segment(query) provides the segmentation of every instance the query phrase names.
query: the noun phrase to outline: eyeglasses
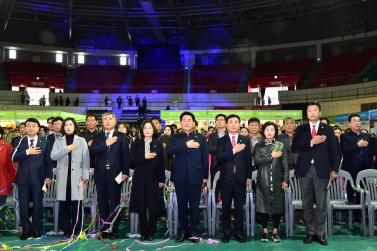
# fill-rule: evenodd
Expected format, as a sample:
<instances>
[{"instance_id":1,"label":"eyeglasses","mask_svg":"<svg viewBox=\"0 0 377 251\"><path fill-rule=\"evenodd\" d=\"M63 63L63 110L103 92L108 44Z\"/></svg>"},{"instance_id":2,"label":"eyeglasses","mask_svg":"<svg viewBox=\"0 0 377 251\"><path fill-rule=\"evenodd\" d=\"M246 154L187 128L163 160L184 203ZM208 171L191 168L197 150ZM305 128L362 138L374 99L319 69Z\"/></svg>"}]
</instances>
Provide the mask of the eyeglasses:
<instances>
[{"instance_id":1,"label":"eyeglasses","mask_svg":"<svg viewBox=\"0 0 377 251\"><path fill-rule=\"evenodd\" d=\"M224 119L216 119L217 122L224 121L226 120Z\"/></svg>"}]
</instances>

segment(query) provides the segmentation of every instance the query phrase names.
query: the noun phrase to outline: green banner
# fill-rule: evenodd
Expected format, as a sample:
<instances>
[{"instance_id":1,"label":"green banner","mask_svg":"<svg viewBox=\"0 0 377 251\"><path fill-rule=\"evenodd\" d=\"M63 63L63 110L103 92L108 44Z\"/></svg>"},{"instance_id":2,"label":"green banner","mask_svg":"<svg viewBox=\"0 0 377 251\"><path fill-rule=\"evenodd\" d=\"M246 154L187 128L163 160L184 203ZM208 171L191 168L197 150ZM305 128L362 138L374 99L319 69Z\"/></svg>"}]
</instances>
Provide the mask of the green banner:
<instances>
[{"instance_id":1,"label":"green banner","mask_svg":"<svg viewBox=\"0 0 377 251\"><path fill-rule=\"evenodd\" d=\"M262 120L271 119L276 119L280 120L286 118L286 117L290 117L296 120L302 119L302 111L298 110L265 110L267 111L257 110L259 111L255 111L255 117Z\"/></svg>"},{"instance_id":2,"label":"green banner","mask_svg":"<svg viewBox=\"0 0 377 251\"><path fill-rule=\"evenodd\" d=\"M15 112L13 111L0 111L0 119L7 119L7 120L11 119L15 119Z\"/></svg>"},{"instance_id":3,"label":"green banner","mask_svg":"<svg viewBox=\"0 0 377 251\"><path fill-rule=\"evenodd\" d=\"M60 115L60 111L50 110L49 111L43 110L17 110L16 109L15 114L16 119L26 119L31 118L42 119L46 119L50 117L55 117Z\"/></svg>"},{"instance_id":4,"label":"green banner","mask_svg":"<svg viewBox=\"0 0 377 251\"><path fill-rule=\"evenodd\" d=\"M171 110L161 110L161 119L166 120L179 120L180 116L184 111L182 110L175 110L177 111ZM191 113L193 113L196 119L201 119L199 120L207 119L207 111L205 110L190 110Z\"/></svg>"},{"instance_id":5,"label":"green banner","mask_svg":"<svg viewBox=\"0 0 377 251\"><path fill-rule=\"evenodd\" d=\"M86 120L86 115L73 113L67 112L65 112L61 111L60 114L61 117L64 118L64 119L69 117L73 118L78 122L85 122Z\"/></svg>"}]
</instances>

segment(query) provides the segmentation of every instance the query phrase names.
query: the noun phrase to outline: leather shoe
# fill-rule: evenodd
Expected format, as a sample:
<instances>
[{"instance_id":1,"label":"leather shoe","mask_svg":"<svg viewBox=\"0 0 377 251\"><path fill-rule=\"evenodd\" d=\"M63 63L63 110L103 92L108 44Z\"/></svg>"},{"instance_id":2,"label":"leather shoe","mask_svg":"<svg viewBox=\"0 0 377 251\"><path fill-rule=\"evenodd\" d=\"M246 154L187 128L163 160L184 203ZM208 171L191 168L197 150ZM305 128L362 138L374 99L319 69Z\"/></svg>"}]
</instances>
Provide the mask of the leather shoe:
<instances>
[{"instance_id":1,"label":"leather shoe","mask_svg":"<svg viewBox=\"0 0 377 251\"><path fill-rule=\"evenodd\" d=\"M242 235L235 235L235 239L239 242L241 243L245 243L246 241Z\"/></svg>"},{"instance_id":2,"label":"leather shoe","mask_svg":"<svg viewBox=\"0 0 377 251\"><path fill-rule=\"evenodd\" d=\"M139 240L142 241L144 241L146 239L145 236L146 235L141 235Z\"/></svg>"},{"instance_id":3,"label":"leather shoe","mask_svg":"<svg viewBox=\"0 0 377 251\"><path fill-rule=\"evenodd\" d=\"M222 240L222 242L227 243L228 243L230 239L230 235L226 234L224 234Z\"/></svg>"},{"instance_id":4,"label":"leather shoe","mask_svg":"<svg viewBox=\"0 0 377 251\"><path fill-rule=\"evenodd\" d=\"M41 239L42 237L43 236L39 233L41 232L33 232L33 238L36 239Z\"/></svg>"},{"instance_id":5,"label":"leather shoe","mask_svg":"<svg viewBox=\"0 0 377 251\"><path fill-rule=\"evenodd\" d=\"M327 245L327 241L324 236L317 236L317 240L319 244L323 245Z\"/></svg>"},{"instance_id":6,"label":"leather shoe","mask_svg":"<svg viewBox=\"0 0 377 251\"><path fill-rule=\"evenodd\" d=\"M191 242L194 243L199 243L199 237L198 237L194 235L189 235L189 237L188 237Z\"/></svg>"},{"instance_id":7,"label":"leather shoe","mask_svg":"<svg viewBox=\"0 0 377 251\"><path fill-rule=\"evenodd\" d=\"M184 233L186 234L182 234L177 237L175 241L176 242L182 242L186 239L188 238L188 234Z\"/></svg>"},{"instance_id":8,"label":"leather shoe","mask_svg":"<svg viewBox=\"0 0 377 251\"><path fill-rule=\"evenodd\" d=\"M32 235L31 232L26 232L28 233L22 233L22 237L21 235L20 240L25 240L29 239Z\"/></svg>"},{"instance_id":9,"label":"leather shoe","mask_svg":"<svg viewBox=\"0 0 377 251\"><path fill-rule=\"evenodd\" d=\"M148 241L153 241L154 239L154 235L150 235L149 237L148 235Z\"/></svg>"},{"instance_id":10,"label":"leather shoe","mask_svg":"<svg viewBox=\"0 0 377 251\"><path fill-rule=\"evenodd\" d=\"M303 241L305 244L309 244L313 241L314 237L314 235L306 235L306 236Z\"/></svg>"},{"instance_id":11,"label":"leather shoe","mask_svg":"<svg viewBox=\"0 0 377 251\"><path fill-rule=\"evenodd\" d=\"M63 239L67 239L71 237L71 235L70 231L66 230L65 230L61 238Z\"/></svg>"},{"instance_id":12,"label":"leather shoe","mask_svg":"<svg viewBox=\"0 0 377 251\"><path fill-rule=\"evenodd\" d=\"M110 235L110 239L113 240L117 239L118 237L118 233L116 232L112 232Z\"/></svg>"}]
</instances>

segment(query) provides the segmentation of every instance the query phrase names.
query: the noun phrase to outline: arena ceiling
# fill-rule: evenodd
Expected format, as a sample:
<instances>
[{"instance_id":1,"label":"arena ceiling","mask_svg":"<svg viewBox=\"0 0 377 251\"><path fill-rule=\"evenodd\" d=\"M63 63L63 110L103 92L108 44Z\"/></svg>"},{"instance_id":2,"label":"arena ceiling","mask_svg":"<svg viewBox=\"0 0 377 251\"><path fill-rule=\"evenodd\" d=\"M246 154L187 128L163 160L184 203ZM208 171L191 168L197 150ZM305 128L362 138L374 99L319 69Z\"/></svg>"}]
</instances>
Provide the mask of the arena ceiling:
<instances>
[{"instance_id":1,"label":"arena ceiling","mask_svg":"<svg viewBox=\"0 0 377 251\"><path fill-rule=\"evenodd\" d=\"M178 43L182 46L194 48L204 48L211 45L227 47L229 39L247 39L250 46L299 41L313 40L341 35L341 25L364 22L366 31L377 30L377 0L21 0L0 0L0 5L3 28L1 34L3 40L7 40L6 31L7 27L21 25L53 27L66 30L70 41L76 38L87 38L86 33L101 32L117 33L122 35L124 39L124 45L133 46L143 41L151 43Z\"/></svg>"}]
</instances>

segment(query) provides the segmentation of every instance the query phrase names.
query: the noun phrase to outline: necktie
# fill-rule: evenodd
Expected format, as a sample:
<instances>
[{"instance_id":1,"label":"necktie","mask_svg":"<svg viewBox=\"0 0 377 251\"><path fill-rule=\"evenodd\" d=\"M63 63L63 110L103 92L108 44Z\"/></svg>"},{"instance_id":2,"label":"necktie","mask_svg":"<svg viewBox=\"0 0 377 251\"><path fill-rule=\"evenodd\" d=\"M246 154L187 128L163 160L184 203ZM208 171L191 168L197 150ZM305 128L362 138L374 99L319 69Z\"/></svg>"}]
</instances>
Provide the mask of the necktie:
<instances>
[{"instance_id":1,"label":"necktie","mask_svg":"<svg viewBox=\"0 0 377 251\"><path fill-rule=\"evenodd\" d=\"M314 125L312 125L312 130L311 135L312 133L312 138L314 138L315 137L317 133L316 132L316 126ZM314 164L314 160L313 157L311 163Z\"/></svg>"},{"instance_id":2,"label":"necktie","mask_svg":"<svg viewBox=\"0 0 377 251\"><path fill-rule=\"evenodd\" d=\"M109 166L109 152L110 146L108 146L107 149L106 166ZM106 139L110 138L109 137L109 134L111 133L106 133Z\"/></svg>"},{"instance_id":3,"label":"necktie","mask_svg":"<svg viewBox=\"0 0 377 251\"><path fill-rule=\"evenodd\" d=\"M231 140L232 146L233 147L236 145L235 136L232 136L232 142ZM236 170L236 166L233 167L233 171L235 174Z\"/></svg>"},{"instance_id":4,"label":"necktie","mask_svg":"<svg viewBox=\"0 0 377 251\"><path fill-rule=\"evenodd\" d=\"M34 143L34 139L30 139L30 147L33 147L34 146L33 141Z\"/></svg>"},{"instance_id":5,"label":"necktie","mask_svg":"<svg viewBox=\"0 0 377 251\"><path fill-rule=\"evenodd\" d=\"M312 133L312 138L314 138L315 137L317 133L316 132L316 125L312 125L312 130L311 135Z\"/></svg>"}]
</instances>

